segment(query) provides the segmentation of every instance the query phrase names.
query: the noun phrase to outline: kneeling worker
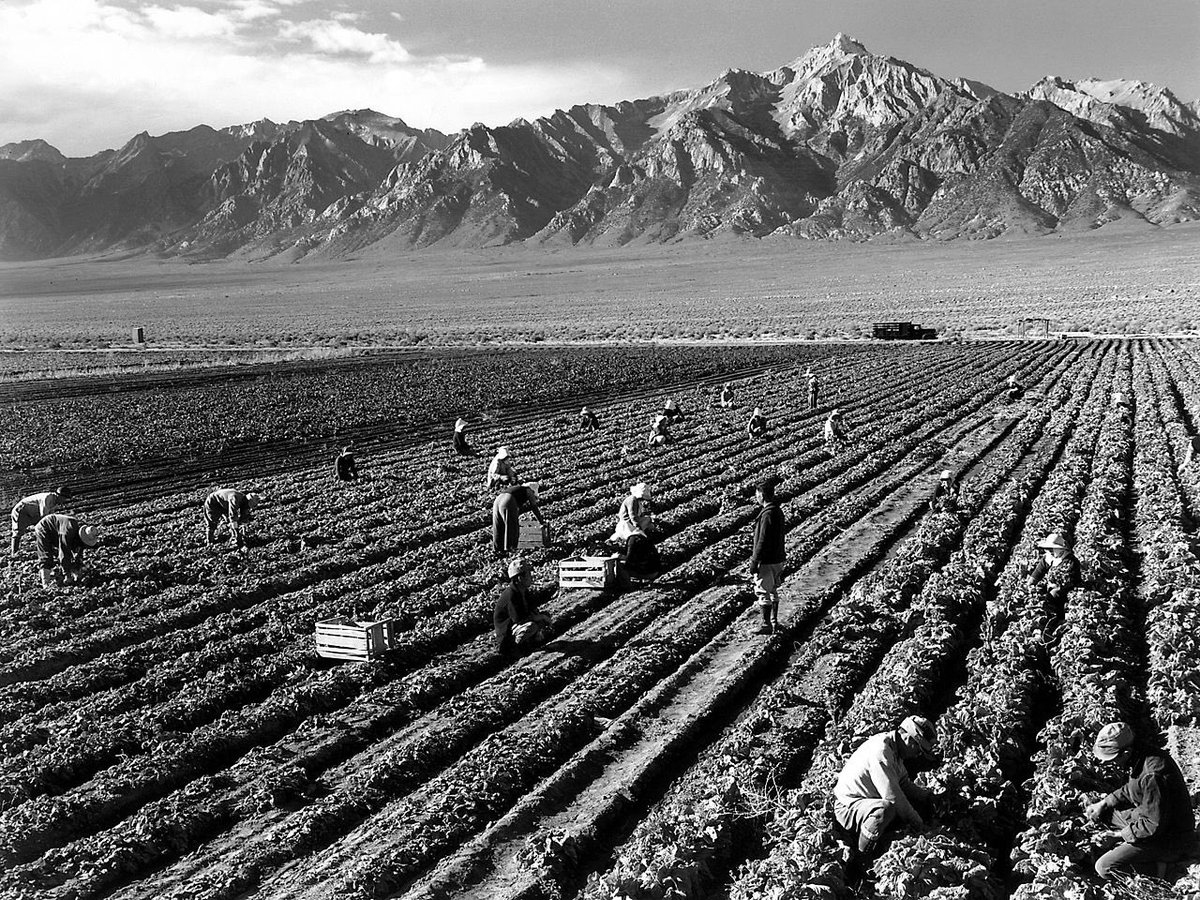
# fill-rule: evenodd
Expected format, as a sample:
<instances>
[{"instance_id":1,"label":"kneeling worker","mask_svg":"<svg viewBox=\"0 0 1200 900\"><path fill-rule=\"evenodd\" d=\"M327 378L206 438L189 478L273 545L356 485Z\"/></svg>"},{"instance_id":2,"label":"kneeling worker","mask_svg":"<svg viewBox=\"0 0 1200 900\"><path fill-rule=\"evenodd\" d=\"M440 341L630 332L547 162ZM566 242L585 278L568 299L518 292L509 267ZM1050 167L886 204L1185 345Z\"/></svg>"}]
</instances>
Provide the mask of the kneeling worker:
<instances>
[{"instance_id":1,"label":"kneeling worker","mask_svg":"<svg viewBox=\"0 0 1200 900\"><path fill-rule=\"evenodd\" d=\"M204 513L206 525L206 542L210 547L215 541L216 531L222 520L227 521L237 549L245 549L248 524L252 518L252 511L259 505L260 497L255 493L246 494L234 489L225 488L213 491L205 498Z\"/></svg>"},{"instance_id":2,"label":"kneeling worker","mask_svg":"<svg viewBox=\"0 0 1200 900\"><path fill-rule=\"evenodd\" d=\"M530 649L545 641L551 620L547 614L537 612L537 599L531 590L532 576L530 565L526 560L518 558L511 561L507 569L509 580L495 602L493 619L496 651L505 656L513 655L518 649Z\"/></svg>"},{"instance_id":3,"label":"kneeling worker","mask_svg":"<svg viewBox=\"0 0 1200 900\"><path fill-rule=\"evenodd\" d=\"M623 570L634 579L651 580L661 572L661 560L657 549L648 536L652 523L651 504L651 488L645 483L639 483L632 486L629 494L623 501L619 510L613 540L624 541Z\"/></svg>"},{"instance_id":4,"label":"kneeling worker","mask_svg":"<svg viewBox=\"0 0 1200 900\"><path fill-rule=\"evenodd\" d=\"M600 427L598 418L594 412L587 406L583 406L580 413L579 430L586 433L598 431Z\"/></svg>"},{"instance_id":5,"label":"kneeling worker","mask_svg":"<svg viewBox=\"0 0 1200 900\"><path fill-rule=\"evenodd\" d=\"M99 526L82 524L75 516L63 514L51 514L42 518L33 529L39 560L42 586L49 589L54 587L55 581L53 573L56 566L61 568L63 575L63 583L69 585L79 583L82 572L85 550L96 547L99 541L100 531Z\"/></svg>"},{"instance_id":6,"label":"kneeling worker","mask_svg":"<svg viewBox=\"0 0 1200 900\"><path fill-rule=\"evenodd\" d=\"M766 435L768 427L768 422L760 407L755 407L747 424L747 432L750 437L755 438L761 438Z\"/></svg>"},{"instance_id":7,"label":"kneeling worker","mask_svg":"<svg viewBox=\"0 0 1200 900\"><path fill-rule=\"evenodd\" d=\"M932 755L936 734L933 724L923 717L909 716L903 720L898 728L871 736L853 752L840 773L833 792L835 818L838 824L855 839L858 852L867 856L875 854L886 830L898 818L920 832L925 826L924 820L913 804L927 804L932 795L930 791L912 783L903 760Z\"/></svg>"},{"instance_id":8,"label":"kneeling worker","mask_svg":"<svg viewBox=\"0 0 1200 900\"><path fill-rule=\"evenodd\" d=\"M1149 874L1156 874L1155 868L1180 859L1188 853L1195 836L1195 823L1187 784L1177 764L1165 751L1157 750L1146 753L1134 753L1134 732L1125 722L1114 722L1101 727L1092 749L1096 758L1129 769L1129 779L1124 786L1087 807L1084 812L1090 820L1109 823L1122 842L1096 859L1095 870L1102 879L1109 880L1114 869L1151 867Z\"/></svg>"},{"instance_id":9,"label":"kneeling worker","mask_svg":"<svg viewBox=\"0 0 1200 900\"><path fill-rule=\"evenodd\" d=\"M348 445L342 447L340 453L335 459L335 478L339 481L349 481L357 479L358 475L358 471L356 461L353 455L351 447Z\"/></svg>"},{"instance_id":10,"label":"kneeling worker","mask_svg":"<svg viewBox=\"0 0 1200 900\"><path fill-rule=\"evenodd\" d=\"M461 417L456 419L453 438L453 448L456 454L460 456L474 456L478 455L478 451L467 442L466 433L468 422Z\"/></svg>"}]
</instances>

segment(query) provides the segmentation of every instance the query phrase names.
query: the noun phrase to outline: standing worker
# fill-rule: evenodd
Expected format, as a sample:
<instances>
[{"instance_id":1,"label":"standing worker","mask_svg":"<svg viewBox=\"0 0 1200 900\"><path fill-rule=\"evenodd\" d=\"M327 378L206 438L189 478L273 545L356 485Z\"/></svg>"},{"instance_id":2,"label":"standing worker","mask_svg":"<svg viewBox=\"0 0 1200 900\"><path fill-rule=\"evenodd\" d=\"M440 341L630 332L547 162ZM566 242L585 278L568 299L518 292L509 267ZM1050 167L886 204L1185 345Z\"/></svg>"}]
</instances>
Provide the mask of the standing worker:
<instances>
[{"instance_id":1,"label":"standing worker","mask_svg":"<svg viewBox=\"0 0 1200 900\"><path fill-rule=\"evenodd\" d=\"M357 479L358 475L357 464L350 445L342 446L340 453L335 460L335 476L338 481L349 481Z\"/></svg>"},{"instance_id":2,"label":"standing worker","mask_svg":"<svg viewBox=\"0 0 1200 900\"><path fill-rule=\"evenodd\" d=\"M597 415L587 406L583 406L580 413L579 431L586 433L599 431L600 426Z\"/></svg>"},{"instance_id":3,"label":"standing worker","mask_svg":"<svg viewBox=\"0 0 1200 900\"><path fill-rule=\"evenodd\" d=\"M34 494L21 498L13 507L11 513L11 533L10 556L16 556L19 550L20 541L27 530L34 528L39 521L46 516L56 512L65 502L70 500L73 495L70 489L63 485L51 491Z\"/></svg>"},{"instance_id":4,"label":"standing worker","mask_svg":"<svg viewBox=\"0 0 1200 900\"><path fill-rule=\"evenodd\" d=\"M753 438L763 438L766 434L768 427L768 423L767 419L763 414L760 407L755 407L749 420L748 420L746 429L749 436Z\"/></svg>"},{"instance_id":5,"label":"standing worker","mask_svg":"<svg viewBox=\"0 0 1200 900\"><path fill-rule=\"evenodd\" d=\"M809 367L804 374L807 381L808 410L815 410L818 405L819 386L817 376Z\"/></svg>"},{"instance_id":6,"label":"standing worker","mask_svg":"<svg viewBox=\"0 0 1200 900\"><path fill-rule=\"evenodd\" d=\"M538 504L539 494L539 484L533 481L527 485L510 485L502 488L493 503L493 548L496 556L501 557L511 550L517 550L520 534L520 514L530 511L543 526L546 522Z\"/></svg>"},{"instance_id":7,"label":"standing worker","mask_svg":"<svg viewBox=\"0 0 1200 900\"><path fill-rule=\"evenodd\" d=\"M548 628L551 622L550 616L537 611L538 598L532 590L532 575L529 563L521 557L511 561L507 569L508 582L500 593L494 606L493 620L496 651L503 656L513 656L518 649L530 649L545 641Z\"/></svg>"},{"instance_id":8,"label":"standing worker","mask_svg":"<svg viewBox=\"0 0 1200 900\"><path fill-rule=\"evenodd\" d=\"M669 430L669 418L664 414L657 414L652 418L650 433L647 440L648 446L661 446L673 443Z\"/></svg>"},{"instance_id":9,"label":"standing worker","mask_svg":"<svg viewBox=\"0 0 1200 900\"><path fill-rule=\"evenodd\" d=\"M836 445L843 441L846 436L844 425L842 421L842 413L840 409L833 409L829 414L823 426L823 435L827 448L832 452L836 450Z\"/></svg>"},{"instance_id":10,"label":"standing worker","mask_svg":"<svg viewBox=\"0 0 1200 900\"><path fill-rule=\"evenodd\" d=\"M720 404L722 408L731 408L734 404L732 388L728 382L724 382L720 394Z\"/></svg>"},{"instance_id":11,"label":"standing worker","mask_svg":"<svg viewBox=\"0 0 1200 900\"><path fill-rule=\"evenodd\" d=\"M469 445L465 437L468 422L461 417L456 419L453 438L453 447L456 454L460 456L478 456L478 451Z\"/></svg>"},{"instance_id":12,"label":"standing worker","mask_svg":"<svg viewBox=\"0 0 1200 900\"><path fill-rule=\"evenodd\" d=\"M519 480L512 465L507 448L501 445L497 450L489 465L486 480L486 486L489 490L517 484Z\"/></svg>"},{"instance_id":13,"label":"standing worker","mask_svg":"<svg viewBox=\"0 0 1200 900\"><path fill-rule=\"evenodd\" d=\"M78 584L81 579L85 550L97 546L100 536L99 526L82 524L75 516L53 513L40 519L34 528L34 534L39 560L42 587L50 590L56 585L53 573L56 566L62 569L62 583L68 585Z\"/></svg>"},{"instance_id":14,"label":"standing worker","mask_svg":"<svg viewBox=\"0 0 1200 900\"><path fill-rule=\"evenodd\" d=\"M1095 860L1095 872L1107 881L1115 868L1153 866L1151 873L1163 876L1166 864L1186 857L1195 838L1195 824L1188 786L1177 764L1166 751L1158 750L1147 753L1136 753L1134 749L1134 732L1125 722L1114 722L1101 727L1094 744L1093 752L1097 758L1123 768L1128 767L1129 779L1124 786L1085 808L1085 814L1089 820L1110 824L1121 842Z\"/></svg>"},{"instance_id":15,"label":"standing worker","mask_svg":"<svg viewBox=\"0 0 1200 900\"><path fill-rule=\"evenodd\" d=\"M623 569L629 576L641 580L652 580L661 572L661 560L657 549L648 534L652 524L652 490L645 482L633 485L618 510L616 527L612 539L624 543L624 552L622 558Z\"/></svg>"},{"instance_id":16,"label":"standing worker","mask_svg":"<svg viewBox=\"0 0 1200 900\"><path fill-rule=\"evenodd\" d=\"M260 496L255 493L245 494L235 489L223 488L211 492L206 498L204 505L204 512L207 529L206 542L209 547L215 543L216 530L222 520L227 521L237 549L246 549L246 541L248 524L252 518L252 512L260 503Z\"/></svg>"},{"instance_id":17,"label":"standing worker","mask_svg":"<svg viewBox=\"0 0 1200 900\"><path fill-rule=\"evenodd\" d=\"M951 470L942 470L938 481L930 500L930 510L937 512L954 512L957 508L959 497L960 487Z\"/></svg>"},{"instance_id":18,"label":"standing worker","mask_svg":"<svg viewBox=\"0 0 1200 900\"><path fill-rule=\"evenodd\" d=\"M932 797L931 791L911 782L903 760L931 756L936 735L933 724L923 717L909 716L896 729L871 736L852 753L839 775L833 792L835 821L854 841L853 845L861 855L870 858L877 851L883 834L897 818L919 831L925 828L924 818L914 805L926 805Z\"/></svg>"},{"instance_id":19,"label":"standing worker","mask_svg":"<svg viewBox=\"0 0 1200 900\"><path fill-rule=\"evenodd\" d=\"M784 535L785 529L784 516L775 496L776 481L768 478L762 481L756 488L756 499L762 508L755 522L752 553L749 563L749 569L754 581L754 590L763 620L757 634L769 635L778 628L778 589L783 580L783 573L785 558Z\"/></svg>"}]
</instances>

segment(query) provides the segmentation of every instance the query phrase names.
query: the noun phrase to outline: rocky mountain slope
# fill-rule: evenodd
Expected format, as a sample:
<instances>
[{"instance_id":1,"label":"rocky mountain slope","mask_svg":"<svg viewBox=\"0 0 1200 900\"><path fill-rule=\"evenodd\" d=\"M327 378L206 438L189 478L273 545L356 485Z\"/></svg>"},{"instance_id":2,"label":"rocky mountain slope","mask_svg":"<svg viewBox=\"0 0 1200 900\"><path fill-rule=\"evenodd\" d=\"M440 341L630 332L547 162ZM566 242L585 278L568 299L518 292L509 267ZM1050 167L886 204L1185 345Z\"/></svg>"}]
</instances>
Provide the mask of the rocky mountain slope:
<instances>
[{"instance_id":1,"label":"rocky mountain slope","mask_svg":"<svg viewBox=\"0 0 1200 900\"><path fill-rule=\"evenodd\" d=\"M859 240L880 235L943 239L1043 233L1095 228L1116 220L1146 228L1200 218L1200 116L1167 90L1137 81L1047 78L1015 97L964 79L944 79L900 60L875 55L842 34L770 73L731 70L699 89L611 105L579 105L540 119L492 127L477 124L451 137L367 110L346 111L305 123L260 123L219 132L205 127L154 139L141 134L123 148L85 160L67 160L42 141L0 147L0 253L38 255L122 246L185 254L272 253L285 249L339 255L378 242L383 249L509 244L619 244L732 234L758 237Z\"/></svg>"}]
</instances>

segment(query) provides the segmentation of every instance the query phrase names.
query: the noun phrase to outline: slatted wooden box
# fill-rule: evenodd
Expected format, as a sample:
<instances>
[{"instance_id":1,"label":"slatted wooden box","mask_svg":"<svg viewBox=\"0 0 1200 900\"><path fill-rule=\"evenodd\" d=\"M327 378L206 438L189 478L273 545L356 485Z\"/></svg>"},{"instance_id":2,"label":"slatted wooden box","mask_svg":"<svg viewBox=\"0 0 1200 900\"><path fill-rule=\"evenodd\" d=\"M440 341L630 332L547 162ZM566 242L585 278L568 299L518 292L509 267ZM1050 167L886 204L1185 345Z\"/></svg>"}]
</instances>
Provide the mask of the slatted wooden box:
<instances>
[{"instance_id":1,"label":"slatted wooden box","mask_svg":"<svg viewBox=\"0 0 1200 900\"><path fill-rule=\"evenodd\" d=\"M378 658L392 648L393 620L368 621L358 622L345 616L319 621L316 626L315 637L317 653L322 657L332 659L362 661Z\"/></svg>"},{"instance_id":2,"label":"slatted wooden box","mask_svg":"<svg viewBox=\"0 0 1200 900\"><path fill-rule=\"evenodd\" d=\"M524 549L530 549L550 546L551 541L551 530L549 524L544 525L532 517L522 516L520 520L520 529L517 548Z\"/></svg>"},{"instance_id":3,"label":"slatted wooden box","mask_svg":"<svg viewBox=\"0 0 1200 900\"><path fill-rule=\"evenodd\" d=\"M619 561L616 553L608 556L567 559L559 562L559 583L561 588L584 588L601 590L609 588L615 584L619 565Z\"/></svg>"}]
</instances>

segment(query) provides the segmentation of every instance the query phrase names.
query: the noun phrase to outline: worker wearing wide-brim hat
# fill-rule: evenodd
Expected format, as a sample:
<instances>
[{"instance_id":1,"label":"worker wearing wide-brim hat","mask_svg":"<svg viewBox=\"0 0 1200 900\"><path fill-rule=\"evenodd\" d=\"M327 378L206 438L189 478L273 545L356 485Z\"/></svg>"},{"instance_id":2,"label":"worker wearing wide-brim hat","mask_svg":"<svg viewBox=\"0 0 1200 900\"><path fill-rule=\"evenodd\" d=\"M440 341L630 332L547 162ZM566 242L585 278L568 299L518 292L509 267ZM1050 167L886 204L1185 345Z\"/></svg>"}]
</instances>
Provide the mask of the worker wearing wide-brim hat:
<instances>
[{"instance_id":1,"label":"worker wearing wide-brim hat","mask_svg":"<svg viewBox=\"0 0 1200 900\"><path fill-rule=\"evenodd\" d=\"M512 560L507 567L508 579L496 600L493 617L495 648L502 656L510 656L521 650L531 649L545 641L551 618L537 609L539 601L545 599L541 594L548 594L554 591L533 591L532 586L532 570L527 560L519 557Z\"/></svg>"},{"instance_id":2,"label":"worker wearing wide-brim hat","mask_svg":"<svg viewBox=\"0 0 1200 900\"><path fill-rule=\"evenodd\" d=\"M518 549L520 535L520 517L522 513L531 512L542 525L547 524L539 505L539 499L542 488L539 482L533 481L525 485L508 485L501 488L493 503L493 550L497 556L503 556L508 552Z\"/></svg>"},{"instance_id":3,"label":"worker wearing wide-brim hat","mask_svg":"<svg viewBox=\"0 0 1200 900\"><path fill-rule=\"evenodd\" d=\"M959 486L952 470L944 469L939 474L938 481L930 500L930 508L935 511L952 511L957 504L959 497Z\"/></svg>"},{"instance_id":4,"label":"worker wearing wide-brim hat","mask_svg":"<svg viewBox=\"0 0 1200 900\"><path fill-rule=\"evenodd\" d=\"M734 402L733 398L734 396L731 385L727 382L722 384L720 395L720 405L724 408L729 408L733 406Z\"/></svg>"},{"instance_id":5,"label":"worker wearing wide-brim hat","mask_svg":"<svg viewBox=\"0 0 1200 900\"><path fill-rule=\"evenodd\" d=\"M54 569L61 568L64 584L76 584L80 581L86 550L96 547L100 542L101 530L97 525L84 523L74 516L60 513L52 513L42 518L33 529L38 555L42 586L49 589L55 586Z\"/></svg>"},{"instance_id":6,"label":"worker wearing wide-brim hat","mask_svg":"<svg viewBox=\"0 0 1200 900\"><path fill-rule=\"evenodd\" d=\"M662 414L666 416L668 420L672 424L678 420L682 420L683 416L683 412L678 403L674 398L670 398L665 403L663 409Z\"/></svg>"},{"instance_id":7,"label":"worker wearing wide-brim hat","mask_svg":"<svg viewBox=\"0 0 1200 900\"><path fill-rule=\"evenodd\" d=\"M519 480L513 467L508 449L500 445L489 464L486 480L486 488L493 489L510 485L517 484Z\"/></svg>"},{"instance_id":8,"label":"worker wearing wide-brim hat","mask_svg":"<svg viewBox=\"0 0 1200 900\"><path fill-rule=\"evenodd\" d=\"M1096 859L1095 870L1102 879L1108 880L1116 869L1159 866L1185 858L1195 841L1195 822L1188 785L1178 765L1165 750L1138 750L1132 728L1126 722L1111 722L1099 729L1092 751L1097 759L1128 772L1128 780L1124 786L1085 808L1087 819L1111 825L1113 834L1120 842Z\"/></svg>"},{"instance_id":9,"label":"worker wearing wide-brim hat","mask_svg":"<svg viewBox=\"0 0 1200 900\"><path fill-rule=\"evenodd\" d=\"M453 447L457 455L462 456L474 456L478 455L478 451L469 444L466 438L466 433L469 423L465 418L457 418L454 426L453 443Z\"/></svg>"},{"instance_id":10,"label":"worker wearing wide-brim hat","mask_svg":"<svg viewBox=\"0 0 1200 900\"><path fill-rule=\"evenodd\" d=\"M1030 583L1035 586L1043 586L1054 599L1063 599L1068 591L1079 582L1079 566L1072 552L1069 538L1061 532L1052 532L1035 545L1044 552L1042 557L1029 574Z\"/></svg>"},{"instance_id":11,"label":"worker wearing wide-brim hat","mask_svg":"<svg viewBox=\"0 0 1200 900\"><path fill-rule=\"evenodd\" d=\"M356 479L358 475L358 467L350 445L346 445L341 448L339 455L335 459L335 478L340 481L350 481Z\"/></svg>"},{"instance_id":12,"label":"worker wearing wide-brim hat","mask_svg":"<svg viewBox=\"0 0 1200 900\"><path fill-rule=\"evenodd\" d=\"M599 421L594 411L593 411L586 405L581 408L579 424L579 430L583 432L591 432L598 431L600 427Z\"/></svg>"}]
</instances>

